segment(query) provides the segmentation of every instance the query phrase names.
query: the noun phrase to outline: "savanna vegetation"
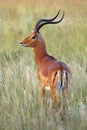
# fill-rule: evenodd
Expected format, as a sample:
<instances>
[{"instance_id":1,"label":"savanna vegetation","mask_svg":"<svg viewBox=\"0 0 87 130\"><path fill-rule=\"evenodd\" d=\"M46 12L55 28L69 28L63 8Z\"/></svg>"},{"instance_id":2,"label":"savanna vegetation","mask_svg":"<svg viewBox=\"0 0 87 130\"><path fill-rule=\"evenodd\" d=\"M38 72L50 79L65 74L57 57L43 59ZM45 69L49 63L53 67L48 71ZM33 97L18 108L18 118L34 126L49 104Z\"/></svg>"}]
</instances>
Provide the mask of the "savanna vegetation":
<instances>
[{"instance_id":1,"label":"savanna vegetation","mask_svg":"<svg viewBox=\"0 0 87 130\"><path fill-rule=\"evenodd\" d=\"M38 0L37 1L33 0L18 0L20 1L14 0L0 0L0 130L42 130L46 129L47 130L87 130L87 0L82 1L80 0L72 1L74 0L46 0L42 1ZM59 9L63 10L65 13L65 17L63 21L58 25L50 25L46 26L41 29L41 33L43 36L46 42L47 51L59 60L63 61L69 65L72 72L72 76L71 81L69 87L69 91L66 106L66 117L64 121L61 116L62 115L57 115L57 113L54 105L54 108L50 108L50 98L48 90L46 93L46 103L43 109L41 105L41 100L39 90L39 86L36 69L36 64L34 60L34 56L32 48L26 48L19 46L19 42L31 33L31 31L34 27L37 20L41 18L48 18L52 17L56 14Z\"/></svg>"}]
</instances>

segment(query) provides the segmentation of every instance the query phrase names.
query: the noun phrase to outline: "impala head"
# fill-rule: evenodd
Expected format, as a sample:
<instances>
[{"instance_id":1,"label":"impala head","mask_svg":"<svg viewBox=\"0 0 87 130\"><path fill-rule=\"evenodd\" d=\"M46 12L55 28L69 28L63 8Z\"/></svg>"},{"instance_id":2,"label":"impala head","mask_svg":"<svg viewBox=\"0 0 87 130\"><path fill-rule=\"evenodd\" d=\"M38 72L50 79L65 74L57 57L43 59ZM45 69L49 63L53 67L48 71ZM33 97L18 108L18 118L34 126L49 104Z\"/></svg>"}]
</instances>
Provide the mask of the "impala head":
<instances>
[{"instance_id":1,"label":"impala head","mask_svg":"<svg viewBox=\"0 0 87 130\"><path fill-rule=\"evenodd\" d=\"M61 22L63 20L64 16L64 11L62 16L58 21L54 21L58 16L60 12L60 10L59 10L55 17L54 17L50 19L42 19L38 20L35 26L35 28L30 35L21 42L20 43L22 46L27 47L34 47L38 44L38 40L39 41L42 39L39 31L41 27L47 24L57 24Z\"/></svg>"}]
</instances>

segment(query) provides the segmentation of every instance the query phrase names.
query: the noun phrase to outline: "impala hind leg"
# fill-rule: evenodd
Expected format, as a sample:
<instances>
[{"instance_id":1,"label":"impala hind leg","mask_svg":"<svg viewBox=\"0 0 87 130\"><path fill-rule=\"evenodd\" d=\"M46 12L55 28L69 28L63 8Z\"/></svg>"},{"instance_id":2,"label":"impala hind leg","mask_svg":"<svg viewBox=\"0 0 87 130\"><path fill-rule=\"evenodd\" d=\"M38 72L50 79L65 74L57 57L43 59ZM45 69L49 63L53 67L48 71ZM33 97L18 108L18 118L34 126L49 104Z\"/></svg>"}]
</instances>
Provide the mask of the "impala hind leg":
<instances>
[{"instance_id":1,"label":"impala hind leg","mask_svg":"<svg viewBox=\"0 0 87 130\"><path fill-rule=\"evenodd\" d=\"M67 83L64 88L63 91L63 98L64 102L63 103L63 108L62 115L65 119L66 115L66 101L68 93L68 83Z\"/></svg>"},{"instance_id":2,"label":"impala hind leg","mask_svg":"<svg viewBox=\"0 0 87 130\"><path fill-rule=\"evenodd\" d=\"M60 102L57 95L56 94L56 89L51 89L50 94L51 99L55 102L59 110L60 106Z\"/></svg>"},{"instance_id":3,"label":"impala hind leg","mask_svg":"<svg viewBox=\"0 0 87 130\"><path fill-rule=\"evenodd\" d=\"M63 98L65 102L68 94L68 82L63 89Z\"/></svg>"}]
</instances>

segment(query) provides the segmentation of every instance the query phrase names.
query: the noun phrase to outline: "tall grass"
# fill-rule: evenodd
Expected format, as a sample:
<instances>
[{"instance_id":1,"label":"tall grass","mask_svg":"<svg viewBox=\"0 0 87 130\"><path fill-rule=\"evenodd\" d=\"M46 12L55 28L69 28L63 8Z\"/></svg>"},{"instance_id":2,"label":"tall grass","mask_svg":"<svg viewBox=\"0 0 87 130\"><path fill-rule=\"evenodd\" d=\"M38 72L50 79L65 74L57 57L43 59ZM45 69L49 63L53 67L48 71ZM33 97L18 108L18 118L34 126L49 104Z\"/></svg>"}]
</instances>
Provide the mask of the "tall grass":
<instances>
[{"instance_id":1,"label":"tall grass","mask_svg":"<svg viewBox=\"0 0 87 130\"><path fill-rule=\"evenodd\" d=\"M87 78L87 42L86 44L87 38L87 20L86 16L87 8L87 4L86 0L83 2L76 0L76 2L70 1L56 1L50 0L50 2L47 0L43 1L37 1L33 0L32 2L29 0L25 2L24 0L16 1L12 1L4 0L0 2L0 130L10 130L8 129L16 130L42 130L46 129L65 130L65 129L70 130L76 129L77 130L82 130L82 129L86 130L87 126ZM47 50L50 54L54 55L57 59L65 62L69 65L72 72L72 77L69 88L69 92L67 100L66 115L66 120L62 120L62 117L57 114L55 107L50 109L49 91L46 92L46 103L44 108L42 108L39 90L39 85L37 77L36 65L34 61L34 57L33 50L29 48L23 48L19 46L19 41L26 37L28 35L38 19L44 17L49 17L54 16L58 9L61 9L65 11L65 20L58 25L53 25L45 26L41 31L42 34L46 42ZM8 6L5 5L8 4ZM49 5L49 10L48 8Z\"/></svg>"}]
</instances>

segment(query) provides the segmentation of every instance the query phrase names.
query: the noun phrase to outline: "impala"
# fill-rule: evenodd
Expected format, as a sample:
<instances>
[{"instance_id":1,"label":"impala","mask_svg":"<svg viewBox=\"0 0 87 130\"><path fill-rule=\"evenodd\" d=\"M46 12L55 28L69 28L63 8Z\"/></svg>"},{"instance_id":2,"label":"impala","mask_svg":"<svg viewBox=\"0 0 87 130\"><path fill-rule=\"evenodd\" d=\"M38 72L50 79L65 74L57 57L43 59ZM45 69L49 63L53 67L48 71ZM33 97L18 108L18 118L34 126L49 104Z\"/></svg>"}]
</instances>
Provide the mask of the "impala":
<instances>
[{"instance_id":1,"label":"impala","mask_svg":"<svg viewBox=\"0 0 87 130\"><path fill-rule=\"evenodd\" d=\"M44 104L45 92L45 88L49 88L50 90L50 95L51 99L55 102L57 106L60 106L60 101L58 95L58 94L61 89L63 96L64 100L65 99L67 95L68 91L68 85L71 75L71 73L69 67L63 62L57 61L54 57L49 55L46 50L45 42L41 35L39 31L40 30L42 26L49 24L57 24L61 22L63 20L64 16L64 11L61 18L57 21L54 20L59 16L60 11L57 12L56 16L51 19L42 19L38 20L35 26L35 28L30 35L21 42L20 43L22 46L27 47L32 47L34 49L35 59L37 66L37 72L40 85L40 90L42 102L42 104ZM53 31L51 35L52 37L53 33Z\"/></svg>"}]
</instances>

